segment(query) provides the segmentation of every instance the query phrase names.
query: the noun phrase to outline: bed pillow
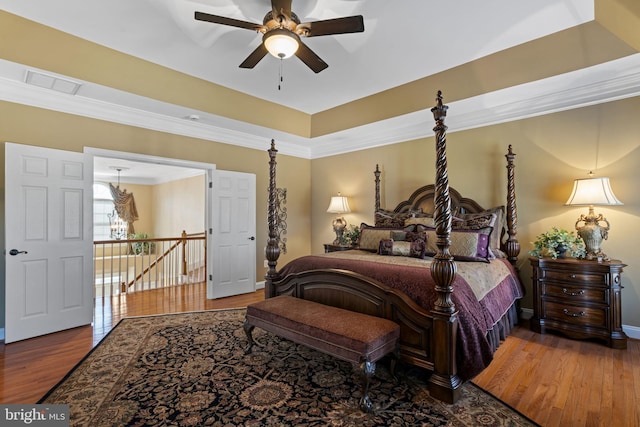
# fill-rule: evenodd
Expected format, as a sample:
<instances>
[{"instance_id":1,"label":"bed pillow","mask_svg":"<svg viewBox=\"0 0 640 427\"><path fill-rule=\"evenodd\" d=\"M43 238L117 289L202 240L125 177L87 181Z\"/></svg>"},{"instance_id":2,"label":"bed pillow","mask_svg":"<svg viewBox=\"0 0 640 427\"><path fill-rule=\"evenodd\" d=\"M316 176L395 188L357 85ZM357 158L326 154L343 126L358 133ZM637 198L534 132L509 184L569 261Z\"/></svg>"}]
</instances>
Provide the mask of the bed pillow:
<instances>
[{"instance_id":1,"label":"bed pillow","mask_svg":"<svg viewBox=\"0 0 640 427\"><path fill-rule=\"evenodd\" d=\"M418 216L410 217L405 220L404 225L408 226L409 225L421 225L426 227L435 228L435 220L436 219L431 216L427 216L426 214L423 216Z\"/></svg>"},{"instance_id":2,"label":"bed pillow","mask_svg":"<svg viewBox=\"0 0 640 427\"><path fill-rule=\"evenodd\" d=\"M476 217L482 217L491 214L495 215L495 221L492 226L493 228L490 239L490 247L493 254L497 257L506 257L501 250L501 240L505 225L505 206L498 206L480 213L470 214L463 214L459 216L461 219L466 220L472 219Z\"/></svg>"},{"instance_id":3,"label":"bed pillow","mask_svg":"<svg viewBox=\"0 0 640 427\"><path fill-rule=\"evenodd\" d=\"M384 239L379 241L379 247L378 254L385 256L403 256L424 259L426 250L426 243L424 240L406 241L395 241L391 239Z\"/></svg>"},{"instance_id":4,"label":"bed pillow","mask_svg":"<svg viewBox=\"0 0 640 427\"><path fill-rule=\"evenodd\" d=\"M422 231L408 231L402 230L391 230L391 239L395 241L408 241L423 240L426 242L427 238L426 234Z\"/></svg>"},{"instance_id":5,"label":"bed pillow","mask_svg":"<svg viewBox=\"0 0 640 427\"><path fill-rule=\"evenodd\" d=\"M414 226L398 228L374 227L364 223L362 223L360 229L361 229L358 243L359 249L373 252L377 252L379 248L379 244L380 240L391 239L391 232L409 232L414 231Z\"/></svg>"},{"instance_id":6,"label":"bed pillow","mask_svg":"<svg viewBox=\"0 0 640 427\"><path fill-rule=\"evenodd\" d=\"M489 246L490 236L492 229L491 227L486 227L480 230L452 230L450 236L450 245L449 250L454 259L460 261L474 261L489 262L494 258ZM425 231L427 235L426 252L426 256L433 256L438 252L436 231L432 228Z\"/></svg>"},{"instance_id":7,"label":"bed pillow","mask_svg":"<svg viewBox=\"0 0 640 427\"><path fill-rule=\"evenodd\" d=\"M375 227L394 228L401 228L405 226L405 222L407 218L419 216L428 215L422 212L422 209L418 209L399 212L390 211L390 210L381 209L375 212Z\"/></svg>"},{"instance_id":8,"label":"bed pillow","mask_svg":"<svg viewBox=\"0 0 640 427\"><path fill-rule=\"evenodd\" d=\"M478 231L489 235L489 249L486 257L488 260L495 259L496 257L492 248L491 247L491 236L494 236L495 225L497 221L497 214L486 211L483 213L468 215L464 215L460 217L456 217L452 218L452 233L458 231ZM466 260L466 257L471 256L469 251L463 251L459 254L454 254L450 248L451 253L460 260ZM435 230L435 228L431 228L423 225L417 225L418 230ZM485 257L483 249L481 257ZM434 243L433 247L436 247Z\"/></svg>"},{"instance_id":9,"label":"bed pillow","mask_svg":"<svg viewBox=\"0 0 640 427\"><path fill-rule=\"evenodd\" d=\"M375 226L385 228L400 228L404 227L404 220L411 215L407 212L395 212L383 209L375 212Z\"/></svg>"}]
</instances>

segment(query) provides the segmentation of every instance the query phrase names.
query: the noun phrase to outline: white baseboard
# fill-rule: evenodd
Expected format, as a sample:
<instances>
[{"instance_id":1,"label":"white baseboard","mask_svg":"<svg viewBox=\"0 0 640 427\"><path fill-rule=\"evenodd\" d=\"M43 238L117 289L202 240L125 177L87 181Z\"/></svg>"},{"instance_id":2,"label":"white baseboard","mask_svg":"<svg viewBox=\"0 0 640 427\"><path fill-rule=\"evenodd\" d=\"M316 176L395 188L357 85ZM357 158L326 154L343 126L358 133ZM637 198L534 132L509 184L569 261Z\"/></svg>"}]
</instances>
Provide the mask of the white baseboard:
<instances>
[{"instance_id":1,"label":"white baseboard","mask_svg":"<svg viewBox=\"0 0 640 427\"><path fill-rule=\"evenodd\" d=\"M636 339L640 339L640 327L626 325L622 325L623 330L627 335L630 338Z\"/></svg>"},{"instance_id":2,"label":"white baseboard","mask_svg":"<svg viewBox=\"0 0 640 427\"><path fill-rule=\"evenodd\" d=\"M256 290L260 289L264 289L265 285L265 282L263 281L261 282L257 282L256 285Z\"/></svg>"},{"instance_id":3,"label":"white baseboard","mask_svg":"<svg viewBox=\"0 0 640 427\"><path fill-rule=\"evenodd\" d=\"M0 341L4 342L5 338L5 330L4 328L0 328Z\"/></svg>"}]
</instances>

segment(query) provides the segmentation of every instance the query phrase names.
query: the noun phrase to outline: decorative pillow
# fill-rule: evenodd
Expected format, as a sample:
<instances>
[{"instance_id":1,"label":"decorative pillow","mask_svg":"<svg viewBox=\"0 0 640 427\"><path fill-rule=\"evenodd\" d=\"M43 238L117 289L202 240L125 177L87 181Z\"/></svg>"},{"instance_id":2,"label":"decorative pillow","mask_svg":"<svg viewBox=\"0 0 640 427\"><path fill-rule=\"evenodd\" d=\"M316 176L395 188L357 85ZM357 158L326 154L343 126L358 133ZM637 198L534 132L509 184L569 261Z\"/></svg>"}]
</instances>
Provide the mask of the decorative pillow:
<instances>
[{"instance_id":1,"label":"decorative pillow","mask_svg":"<svg viewBox=\"0 0 640 427\"><path fill-rule=\"evenodd\" d=\"M403 240L411 242L416 241L422 241L426 242L428 238L426 233L422 230L420 231L406 232Z\"/></svg>"},{"instance_id":2,"label":"decorative pillow","mask_svg":"<svg viewBox=\"0 0 640 427\"><path fill-rule=\"evenodd\" d=\"M405 241L407 238L407 231L393 230L390 235L391 239L395 241Z\"/></svg>"},{"instance_id":3,"label":"decorative pillow","mask_svg":"<svg viewBox=\"0 0 640 427\"><path fill-rule=\"evenodd\" d=\"M493 257L489 247L490 235L493 227L487 227L480 230L453 230L450 235L450 243L449 251L455 260L464 261L478 261L489 262ZM426 229L427 239L426 256L434 256L438 251L436 243L437 237L435 230Z\"/></svg>"},{"instance_id":4,"label":"decorative pillow","mask_svg":"<svg viewBox=\"0 0 640 427\"><path fill-rule=\"evenodd\" d=\"M373 252L377 252L379 248L379 241L385 239L391 239L391 232L409 232L414 230L414 226L402 228L395 228L375 227L362 223L360 235L358 243L359 249Z\"/></svg>"},{"instance_id":5,"label":"decorative pillow","mask_svg":"<svg viewBox=\"0 0 640 427\"><path fill-rule=\"evenodd\" d=\"M424 259L426 247L426 242L422 240L410 241L395 241L391 239L384 239L379 241L379 248L378 252L380 255L403 256Z\"/></svg>"},{"instance_id":6,"label":"decorative pillow","mask_svg":"<svg viewBox=\"0 0 640 427\"><path fill-rule=\"evenodd\" d=\"M495 256L505 256L501 250L501 245L502 235L505 225L505 220L504 216L505 208L504 206L498 206L480 213L470 214L464 214L460 215L460 218L466 220L472 219L475 217L480 217L485 216L488 214L494 214L496 219L493 225L492 223L493 231L490 238L490 248Z\"/></svg>"},{"instance_id":7,"label":"decorative pillow","mask_svg":"<svg viewBox=\"0 0 640 427\"><path fill-rule=\"evenodd\" d=\"M404 223L405 219L409 217L411 213L405 212L395 212L387 210L380 210L375 212L375 227L396 228L400 228L404 227Z\"/></svg>"},{"instance_id":8,"label":"decorative pillow","mask_svg":"<svg viewBox=\"0 0 640 427\"><path fill-rule=\"evenodd\" d=\"M488 213L484 214L478 214L464 218L452 218L452 229L457 230L478 230L489 227L494 227L496 220L497 216L492 213Z\"/></svg>"},{"instance_id":9,"label":"decorative pillow","mask_svg":"<svg viewBox=\"0 0 640 427\"><path fill-rule=\"evenodd\" d=\"M419 216L415 217L410 217L405 220L404 225L422 225L426 227L434 228L435 226L435 220L436 219L431 216Z\"/></svg>"},{"instance_id":10,"label":"decorative pillow","mask_svg":"<svg viewBox=\"0 0 640 427\"><path fill-rule=\"evenodd\" d=\"M422 213L422 209L416 209L399 212L381 209L375 213L375 226L378 227L397 228L401 228L405 226L405 222L407 218L415 217L432 216L429 214Z\"/></svg>"}]
</instances>

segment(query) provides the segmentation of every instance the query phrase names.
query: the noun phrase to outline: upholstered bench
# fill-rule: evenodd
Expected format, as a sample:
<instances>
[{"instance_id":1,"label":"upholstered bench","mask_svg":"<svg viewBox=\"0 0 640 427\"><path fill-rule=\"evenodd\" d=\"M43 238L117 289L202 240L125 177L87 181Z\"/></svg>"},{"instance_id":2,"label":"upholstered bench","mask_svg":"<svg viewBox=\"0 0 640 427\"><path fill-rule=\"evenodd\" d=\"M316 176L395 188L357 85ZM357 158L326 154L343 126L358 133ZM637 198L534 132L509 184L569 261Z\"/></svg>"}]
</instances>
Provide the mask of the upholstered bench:
<instances>
[{"instance_id":1,"label":"upholstered bench","mask_svg":"<svg viewBox=\"0 0 640 427\"><path fill-rule=\"evenodd\" d=\"M298 298L282 295L252 304L247 307L244 329L249 342L245 353L250 353L254 343L252 333L255 326L282 337L352 363L360 368L363 375L363 385L360 406L363 410L369 412L373 410L372 403L368 395L370 381L375 372L376 362L387 354L392 354L391 367L392 375L394 369L399 347L400 326L390 320L334 307Z\"/></svg>"}]
</instances>

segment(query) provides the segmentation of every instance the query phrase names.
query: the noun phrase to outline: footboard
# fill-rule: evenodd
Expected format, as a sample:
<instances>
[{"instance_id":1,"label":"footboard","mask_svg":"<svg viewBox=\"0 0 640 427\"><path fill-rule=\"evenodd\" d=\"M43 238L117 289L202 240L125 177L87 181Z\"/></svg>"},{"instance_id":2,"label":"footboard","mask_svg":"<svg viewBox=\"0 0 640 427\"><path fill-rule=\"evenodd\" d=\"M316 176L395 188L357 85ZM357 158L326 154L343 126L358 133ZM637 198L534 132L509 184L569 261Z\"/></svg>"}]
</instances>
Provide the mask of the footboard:
<instances>
[{"instance_id":1,"label":"footboard","mask_svg":"<svg viewBox=\"0 0 640 427\"><path fill-rule=\"evenodd\" d=\"M400 325L400 360L433 371L434 342L438 342L433 336L433 319L429 312L416 304L404 294L385 285L357 273L344 270L323 269L291 274L281 280L268 283L266 291L268 296L287 295L353 311L388 319Z\"/></svg>"}]
</instances>

